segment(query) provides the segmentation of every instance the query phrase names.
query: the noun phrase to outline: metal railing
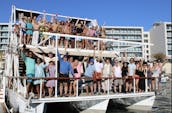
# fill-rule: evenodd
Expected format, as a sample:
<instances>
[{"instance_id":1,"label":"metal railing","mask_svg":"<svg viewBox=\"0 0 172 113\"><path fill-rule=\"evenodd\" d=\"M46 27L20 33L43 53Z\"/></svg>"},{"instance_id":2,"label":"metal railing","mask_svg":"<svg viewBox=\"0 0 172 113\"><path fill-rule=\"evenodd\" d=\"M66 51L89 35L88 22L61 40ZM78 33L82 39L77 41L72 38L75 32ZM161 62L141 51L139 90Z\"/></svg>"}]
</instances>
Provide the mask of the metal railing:
<instances>
[{"instance_id":1,"label":"metal railing","mask_svg":"<svg viewBox=\"0 0 172 113\"><path fill-rule=\"evenodd\" d=\"M76 80L77 84L76 85L76 97L81 96L86 96L81 94L83 93L84 94L82 91L79 95L79 90L82 90L79 88L79 81L82 80L93 80L93 78L86 77L74 78L55 77L50 77L36 78L20 77L5 76L3 76L7 78L5 79L8 79L8 82L13 82L12 84L10 83L12 86L13 92L14 91L15 91L20 94L21 94L25 97L26 97L27 89L27 80L40 80L42 81L47 80L45 81L52 80L56 80L54 81L63 80ZM112 89L113 85L112 81L115 80L119 79L124 80L129 79L133 79L132 88L133 89L131 93L136 93L135 82L136 79L145 79L145 87L144 92L139 92L142 93L148 92L148 87L147 80L150 79L157 79L160 77L145 77L133 78L135 77L131 78L124 78L108 77L102 77L102 80L108 80L107 90L107 94L101 94L104 95L112 95L116 94L111 92L113 92ZM42 97L42 91L43 87L42 86L42 82L40 82L40 93L39 98L45 98L47 97ZM59 97L58 92L54 92L54 97ZM59 86L57 85L55 85L55 89L58 89ZM20 88L23 86L24 90ZM81 85L80 87L82 88L84 87L80 84ZM10 88L11 86L6 86ZM111 82L112 84L110 84ZM94 96L93 94L92 96ZM95 96L97 96L96 94ZM50 96L49 98L51 98Z\"/></svg>"},{"instance_id":2,"label":"metal railing","mask_svg":"<svg viewBox=\"0 0 172 113\"><path fill-rule=\"evenodd\" d=\"M81 50L92 50L96 49L97 52L102 51L104 52L111 51L107 54L112 54L112 51L115 51L113 55L119 55L119 52L123 52L131 48L140 47L146 45L151 45L153 44L142 43L127 41L111 39L106 38L96 37L83 36L67 34L53 33L47 32L43 32L41 33L44 38L44 36L47 37L36 44L38 45L33 45L34 46L37 48L38 47L56 47L56 46L60 48L70 49ZM113 45L115 44L117 46L121 45L121 43L124 44L131 44L131 45L124 48L117 48L117 50L116 51ZM20 35L18 43L21 44L22 35ZM64 45L63 46L59 44L57 44L61 42L61 40ZM53 45L52 46L51 41L54 41L55 45ZM31 43L26 45L32 45ZM87 52L86 56L88 54ZM112 56L112 55L110 56L111 58ZM41 39L43 39L42 37ZM40 36L39 37L40 39ZM55 38L52 38L53 37ZM92 51L91 52L92 54Z\"/></svg>"}]
</instances>

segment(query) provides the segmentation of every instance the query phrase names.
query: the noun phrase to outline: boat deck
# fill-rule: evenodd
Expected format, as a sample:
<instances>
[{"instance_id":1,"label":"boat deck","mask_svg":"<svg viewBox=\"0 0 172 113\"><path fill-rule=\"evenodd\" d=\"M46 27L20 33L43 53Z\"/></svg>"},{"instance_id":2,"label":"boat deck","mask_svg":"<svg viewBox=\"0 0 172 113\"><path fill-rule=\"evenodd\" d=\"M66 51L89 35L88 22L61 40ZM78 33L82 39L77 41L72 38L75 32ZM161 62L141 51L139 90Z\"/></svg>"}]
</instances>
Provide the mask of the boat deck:
<instances>
[{"instance_id":1,"label":"boat deck","mask_svg":"<svg viewBox=\"0 0 172 113\"><path fill-rule=\"evenodd\" d=\"M93 56L94 54L94 50L89 50L78 48L70 48L64 49L66 48L59 47L58 49L61 55L62 54L66 54L67 51L70 55L77 56ZM51 52L55 54L56 52L56 48L51 46L46 47L40 46L36 46L36 47L32 45L26 45L27 47L28 48L33 51L39 53L43 53L41 52L47 53ZM95 56L111 57L116 57L118 53L114 51L109 51L107 50L103 51L99 50L95 50ZM20 45L21 48L23 45Z\"/></svg>"},{"instance_id":2,"label":"boat deck","mask_svg":"<svg viewBox=\"0 0 172 113\"><path fill-rule=\"evenodd\" d=\"M111 99L127 98L138 97L154 96L156 94L153 92L146 92L142 93L118 93L114 94L100 95L89 96L85 96L85 94L79 95L81 96L71 97L47 97L36 99L31 99L31 102L34 103L43 103L41 102L47 103L62 102L67 102L80 101L95 100Z\"/></svg>"}]
</instances>

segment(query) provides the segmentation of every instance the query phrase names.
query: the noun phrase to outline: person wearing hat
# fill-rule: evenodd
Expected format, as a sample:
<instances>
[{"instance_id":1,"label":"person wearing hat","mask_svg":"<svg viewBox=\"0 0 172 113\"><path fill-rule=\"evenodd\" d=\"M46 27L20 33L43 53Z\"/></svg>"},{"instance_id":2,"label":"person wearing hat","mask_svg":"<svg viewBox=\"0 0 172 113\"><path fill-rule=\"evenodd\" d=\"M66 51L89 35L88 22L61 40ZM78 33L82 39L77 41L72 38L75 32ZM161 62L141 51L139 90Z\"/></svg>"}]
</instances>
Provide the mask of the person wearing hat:
<instances>
[{"instance_id":1,"label":"person wearing hat","mask_svg":"<svg viewBox=\"0 0 172 113\"><path fill-rule=\"evenodd\" d=\"M90 59L89 62L89 63L86 69L85 68L85 72L84 75L86 79L85 78L86 91L86 95L90 94L89 93L89 88L88 90L89 86L91 90L91 95L93 95L93 73L94 75L96 68L95 70L94 59Z\"/></svg>"},{"instance_id":2,"label":"person wearing hat","mask_svg":"<svg viewBox=\"0 0 172 113\"><path fill-rule=\"evenodd\" d=\"M42 55L35 52L33 52L35 55L45 61L46 65L48 66L50 62L51 61L56 62L56 58L53 54L53 52L50 52L49 51L48 56L49 57L45 56L45 54ZM47 74L46 72L46 76L49 76L48 72Z\"/></svg>"},{"instance_id":3,"label":"person wearing hat","mask_svg":"<svg viewBox=\"0 0 172 113\"><path fill-rule=\"evenodd\" d=\"M62 97L63 96L62 92L63 94L63 88L64 90L64 96L69 96L68 95L67 92L68 94L68 83L69 79L68 81L69 75L70 72L73 76L74 74L71 64L67 59L68 59L68 54L65 54L62 59L61 57L58 50L57 51L58 57L60 65L59 69L59 73L60 81L59 79L60 87L60 97Z\"/></svg>"}]
</instances>

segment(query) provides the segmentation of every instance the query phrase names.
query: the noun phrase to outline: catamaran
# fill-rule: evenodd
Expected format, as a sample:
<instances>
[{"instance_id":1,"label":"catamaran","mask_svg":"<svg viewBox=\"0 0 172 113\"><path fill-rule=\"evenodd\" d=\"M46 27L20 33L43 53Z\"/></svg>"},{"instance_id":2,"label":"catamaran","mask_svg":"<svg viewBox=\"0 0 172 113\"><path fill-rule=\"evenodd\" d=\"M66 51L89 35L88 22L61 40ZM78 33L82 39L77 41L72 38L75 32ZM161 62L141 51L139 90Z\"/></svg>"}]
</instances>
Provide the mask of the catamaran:
<instances>
[{"instance_id":1,"label":"catamaran","mask_svg":"<svg viewBox=\"0 0 172 113\"><path fill-rule=\"evenodd\" d=\"M88 27L98 25L96 20L92 19L73 17L47 13L44 12L34 11L17 8L14 6L12 6L12 11L10 21L10 25L9 29L10 33L10 42L9 47L5 55L6 60L5 63L5 72L3 76L3 86L2 90L3 95L1 99L2 102L6 102L8 100L14 111L14 112L27 113L42 113L46 112L45 106L51 103L65 103L67 102L79 109L81 112L92 111L92 110L97 111L105 112L110 104L121 103L127 107L131 109L151 109L154 103L155 97L155 92L149 92L147 84L149 78L145 77L145 92L139 93L135 91L135 78L133 81L133 91L130 93L115 93L115 94L111 91L110 82L113 78L107 77L108 83L108 88L106 94L98 95L93 95L89 96L85 95L83 90L84 86L79 87L79 80L85 79L81 77L76 79L77 81L77 86L76 96L68 97L59 97L58 92L58 82L59 78L58 74L58 70L56 68L56 76L53 78L29 78L21 75L21 71L23 68L24 63L21 59L21 57L19 54L19 50L24 46L21 42L21 35L19 36L16 35L13 28L14 24L22 18L22 16L29 16L31 12L32 15L37 17L40 15L52 16L56 16L60 18L70 19L71 22L81 21L85 21ZM143 43L117 40L99 37L93 37L76 35L70 34L58 33L46 32L42 32L42 35L46 35L47 38L41 41L35 45L26 44L26 48L31 50L33 52L40 54L47 54L52 51L56 58L58 54L57 52L57 48L63 56L67 51L70 56L88 56L93 57L93 55L98 56L112 58L116 57L120 57L120 52L131 48L148 45L149 44ZM39 98L34 98L33 94L29 95L29 98L26 98L27 90L26 82L30 79L35 80L45 80L54 79L55 81L54 96L50 97L42 97L42 84L40 84L40 93ZM60 37L63 37L71 39L74 41L74 47L70 47L66 48L63 46L59 46L57 42L54 47L49 44L54 36L55 42L59 41ZM98 46L95 50L91 49L79 48L77 45L77 40L88 40ZM108 49L109 48L101 50L100 46L102 42L112 48L114 44L119 44L123 43L130 44L130 47L122 48L118 48L118 50ZM57 58L55 64L58 68L58 62L57 64L58 59Z\"/></svg>"}]
</instances>

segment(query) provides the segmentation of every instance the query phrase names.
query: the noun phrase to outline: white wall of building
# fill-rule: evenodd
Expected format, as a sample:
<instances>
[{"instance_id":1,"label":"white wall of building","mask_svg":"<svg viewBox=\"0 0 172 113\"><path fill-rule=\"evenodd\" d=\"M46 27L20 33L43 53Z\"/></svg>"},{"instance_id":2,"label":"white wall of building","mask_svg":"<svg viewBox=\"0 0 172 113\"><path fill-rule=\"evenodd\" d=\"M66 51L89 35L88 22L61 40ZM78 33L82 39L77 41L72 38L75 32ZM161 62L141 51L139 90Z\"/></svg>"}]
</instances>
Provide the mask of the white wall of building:
<instances>
[{"instance_id":1,"label":"white wall of building","mask_svg":"<svg viewBox=\"0 0 172 113\"><path fill-rule=\"evenodd\" d=\"M150 49L150 45L146 45L144 51L145 49L144 54L144 58L147 58L147 60L151 60ZM147 32L142 33L144 34L143 38L143 42L149 44L150 44L150 34L151 33Z\"/></svg>"},{"instance_id":2,"label":"white wall of building","mask_svg":"<svg viewBox=\"0 0 172 113\"><path fill-rule=\"evenodd\" d=\"M172 25L172 23L170 22L156 22L158 23L154 23L152 28L150 30L150 42L154 44L155 45L150 47L151 51L151 55L153 55L157 53L161 53L165 54L168 58L171 58L171 55L168 55L168 48L167 37L172 37L171 35L172 33L172 29L167 30L167 25Z\"/></svg>"},{"instance_id":3,"label":"white wall of building","mask_svg":"<svg viewBox=\"0 0 172 113\"><path fill-rule=\"evenodd\" d=\"M155 25L151 28L150 33L150 42L154 44L155 45L150 47L151 51L151 55L153 55L157 53L161 53L166 54L165 39L166 39L165 34L164 24L159 24Z\"/></svg>"}]
</instances>

